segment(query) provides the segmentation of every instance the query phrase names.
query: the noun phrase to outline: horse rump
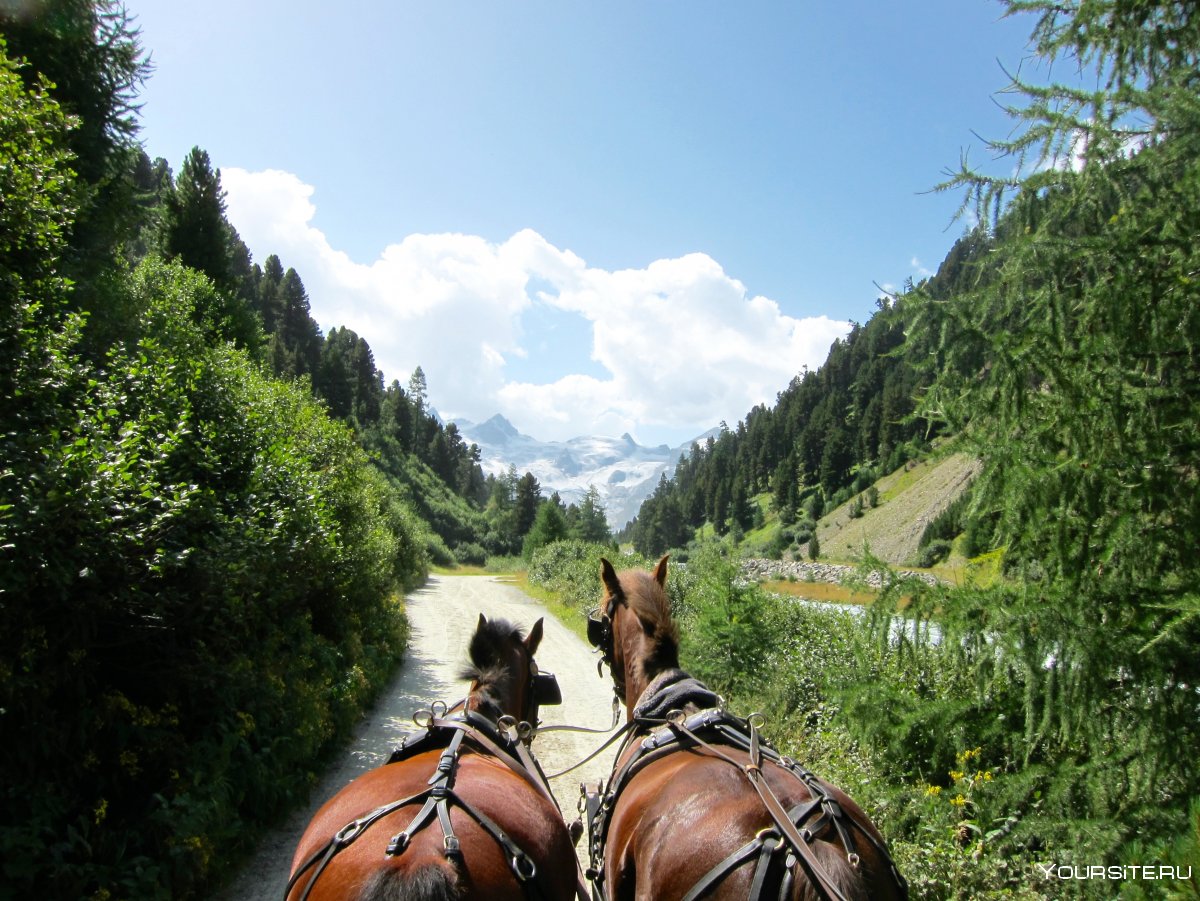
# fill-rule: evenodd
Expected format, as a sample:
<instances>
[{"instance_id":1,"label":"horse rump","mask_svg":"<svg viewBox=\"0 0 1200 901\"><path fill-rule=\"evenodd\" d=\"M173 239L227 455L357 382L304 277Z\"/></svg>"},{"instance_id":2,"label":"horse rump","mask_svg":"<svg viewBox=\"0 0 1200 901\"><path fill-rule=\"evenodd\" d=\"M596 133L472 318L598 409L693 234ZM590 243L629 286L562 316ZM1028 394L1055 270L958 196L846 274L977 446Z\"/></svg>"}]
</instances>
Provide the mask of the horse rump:
<instances>
[{"instance_id":1,"label":"horse rump","mask_svg":"<svg viewBox=\"0 0 1200 901\"><path fill-rule=\"evenodd\" d=\"M358 901L458 901L463 897L455 871L447 866L434 863L408 870L397 867L388 867L380 869L367 881L358 897Z\"/></svg>"}]
</instances>

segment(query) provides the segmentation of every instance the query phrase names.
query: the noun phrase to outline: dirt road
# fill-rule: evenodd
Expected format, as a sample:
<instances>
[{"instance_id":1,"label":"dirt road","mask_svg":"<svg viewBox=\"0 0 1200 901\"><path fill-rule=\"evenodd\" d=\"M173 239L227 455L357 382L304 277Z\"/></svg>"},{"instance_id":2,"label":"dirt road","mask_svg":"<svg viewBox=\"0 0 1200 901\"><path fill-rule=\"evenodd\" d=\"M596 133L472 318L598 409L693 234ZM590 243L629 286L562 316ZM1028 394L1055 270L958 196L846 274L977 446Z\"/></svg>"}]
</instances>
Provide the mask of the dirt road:
<instances>
[{"instance_id":1,"label":"dirt road","mask_svg":"<svg viewBox=\"0 0 1200 901\"><path fill-rule=\"evenodd\" d=\"M218 896L219 901L282 901L292 855L304 828L322 802L360 774L383 763L407 731L415 730L411 714L436 699L452 703L465 695L467 685L456 676L466 660L466 647L481 611L487 617L505 617L528 631L538 617L545 617L543 641L536 655L539 667L557 674L565 703L540 710L544 725L562 723L606 729L611 721L611 679L597 677L596 659L589 648L534 601L513 586L489 577L436 576L406 599L412 633L407 657L394 681L360 725L341 762L330 770L314 789L308 807L297 811L279 828L263 836L260 846L233 883ZM547 773L553 773L582 759L602 743L604 736L551 731L535 738L533 748ZM614 754L611 748L580 769L550 783L569 821L574 818L580 780L594 781L607 775Z\"/></svg>"}]
</instances>

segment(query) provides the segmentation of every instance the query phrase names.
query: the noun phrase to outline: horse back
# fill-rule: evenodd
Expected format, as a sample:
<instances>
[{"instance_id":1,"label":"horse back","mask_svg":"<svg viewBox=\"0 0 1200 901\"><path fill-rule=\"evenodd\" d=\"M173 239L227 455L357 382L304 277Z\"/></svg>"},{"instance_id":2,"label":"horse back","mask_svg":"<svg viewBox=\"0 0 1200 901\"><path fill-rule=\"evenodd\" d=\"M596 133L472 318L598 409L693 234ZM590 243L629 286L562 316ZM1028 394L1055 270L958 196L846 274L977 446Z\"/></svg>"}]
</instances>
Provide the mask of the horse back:
<instances>
[{"instance_id":1,"label":"horse back","mask_svg":"<svg viewBox=\"0 0 1200 901\"><path fill-rule=\"evenodd\" d=\"M681 750L648 764L630 780L616 803L609 827L605 874L610 899L680 899L722 862L775 823L742 770L701 750ZM826 829L810 845L823 870L831 876L846 899L903 897L895 888L887 860L866 840L857 841L858 867L853 866L834 829ZM752 857L726 874L703 896L707 899L747 899L757 861ZM772 765L763 768L772 790L788 809L812 801L811 793L802 781ZM850 818L882 845L882 838L861 809L838 788L822 783ZM791 898L817 898L799 863ZM743 764L749 762L746 753L725 746L722 751ZM767 884L778 886L783 865L775 864L779 877ZM776 898L777 887L765 897Z\"/></svg>"},{"instance_id":2,"label":"horse back","mask_svg":"<svg viewBox=\"0 0 1200 901\"><path fill-rule=\"evenodd\" d=\"M434 816L411 836L411 841L401 854L386 853L393 836L409 828L424 799L403 806L378 820L333 858L314 886L309 901L378 898L524 899L526 895L499 843L458 804L450 804L450 819L462 853L448 858L438 818ZM573 898L574 870L560 863L573 860L573 850L565 828L548 830L547 823L563 823L558 809L523 778L490 756L463 752L458 762L453 792L494 822L536 863L539 890L548 898ZM299 842L292 864L293 872L328 842L337 831L382 805L424 792L442 754L435 748L370 771L356 778L320 808ZM290 901L300 898L303 879L289 896Z\"/></svg>"}]
</instances>

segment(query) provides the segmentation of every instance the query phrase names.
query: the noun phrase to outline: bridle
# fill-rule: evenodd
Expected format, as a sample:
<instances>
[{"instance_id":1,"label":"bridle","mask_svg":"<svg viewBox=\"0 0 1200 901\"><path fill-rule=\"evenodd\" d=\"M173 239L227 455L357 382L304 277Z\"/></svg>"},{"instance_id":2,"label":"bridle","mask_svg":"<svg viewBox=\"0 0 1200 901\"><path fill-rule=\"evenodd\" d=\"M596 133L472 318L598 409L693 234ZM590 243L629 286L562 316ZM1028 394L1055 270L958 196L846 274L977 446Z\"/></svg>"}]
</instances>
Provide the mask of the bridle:
<instances>
[{"instance_id":1,"label":"bridle","mask_svg":"<svg viewBox=\"0 0 1200 901\"><path fill-rule=\"evenodd\" d=\"M608 664L611 670L613 664L614 640L611 615L608 608L602 610L600 606L588 612L587 625L587 637L590 643L601 652L601 660L597 671L602 673L601 664Z\"/></svg>"},{"instance_id":2,"label":"bridle","mask_svg":"<svg viewBox=\"0 0 1200 901\"><path fill-rule=\"evenodd\" d=\"M521 714L520 725L527 728L522 730L522 736L534 734L540 721L539 717L540 707L558 705L562 703L562 696L560 687L555 676L552 672L540 670L534 658L531 654L528 658L528 675L521 698ZM451 713L467 709L470 695L450 707L447 712ZM517 721L517 717L507 717L513 721Z\"/></svg>"},{"instance_id":3,"label":"bridle","mask_svg":"<svg viewBox=\"0 0 1200 901\"><path fill-rule=\"evenodd\" d=\"M603 676L603 666L608 665L613 678L615 694L619 701L624 701L624 673L619 671L615 663L615 639L613 625L613 618L616 606L620 601L619 596L609 595L603 603L588 613L587 626L587 636L590 643L600 651L601 657L597 664L597 674Z\"/></svg>"}]
</instances>

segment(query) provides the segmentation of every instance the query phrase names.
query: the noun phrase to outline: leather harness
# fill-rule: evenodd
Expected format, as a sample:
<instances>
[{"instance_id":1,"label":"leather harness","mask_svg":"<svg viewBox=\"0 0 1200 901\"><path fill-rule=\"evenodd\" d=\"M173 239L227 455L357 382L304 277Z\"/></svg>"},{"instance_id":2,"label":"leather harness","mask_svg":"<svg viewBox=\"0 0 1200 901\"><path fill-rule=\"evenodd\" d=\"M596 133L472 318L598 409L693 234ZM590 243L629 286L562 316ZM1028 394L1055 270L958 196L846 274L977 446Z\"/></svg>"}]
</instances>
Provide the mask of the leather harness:
<instances>
[{"instance_id":1,"label":"leather harness","mask_svg":"<svg viewBox=\"0 0 1200 901\"><path fill-rule=\"evenodd\" d=\"M659 718L639 714L660 704L644 696L632 710L633 718L613 737L628 733L616 758L619 762L636 742L636 748L611 776L604 791L581 784L580 809L588 821L590 866L586 873L592 884L594 901L604 900L604 849L613 810L622 791L636 775L652 763L680 750L701 749L741 771L757 792L774 824L759 831L753 838L715 865L684 895L682 901L697 901L743 863L757 857L748 901L765 900L773 868L779 881L776 896L781 901L790 895L797 865L802 867L811 885L825 901L847 901L810 845L831 830L843 847L848 864L857 871L861 864L856 836L866 840L886 861L901 898L908 898L908 886L882 842L844 811L814 773L767 745L758 733L765 720L760 713L743 720L726 711L722 703L688 715L676 708ZM803 784L810 799L786 809L763 775L764 763L778 768ZM591 611L588 620L588 638L601 652L601 662L613 667L614 642L610 609ZM748 763L735 760L727 751L732 748L748 754ZM782 859L782 875L772 864ZM651 696L655 683L645 693Z\"/></svg>"},{"instance_id":2,"label":"leather harness","mask_svg":"<svg viewBox=\"0 0 1200 901\"><path fill-rule=\"evenodd\" d=\"M812 772L764 743L759 734L760 714L744 720L716 707L686 715L681 711L671 711L665 720L635 719L626 725L632 727L617 757L619 761L636 742L636 749L612 775L604 791L588 791L584 785L581 803L588 819L590 864L586 874L592 881L596 900L606 898L603 883L604 850L611 816L622 790L648 765L678 751L699 748L740 769L758 793L774 823L711 868L682 898L691 901L703 897L739 866L757 857L748 899L765 899L772 878L779 879L776 898L787 899L794 883L796 865L801 866L821 897L833 901L846 901L810 845L831 830L844 849L848 863L856 870L862 865L856 848L863 839L887 860L901 897L907 897L907 885L881 842L847 813ZM802 783L810 799L786 809L763 775L764 765L775 766ZM740 762L728 754L730 748L749 754L749 763ZM784 868L782 874L772 866L780 859Z\"/></svg>"},{"instance_id":3,"label":"leather harness","mask_svg":"<svg viewBox=\"0 0 1200 901\"><path fill-rule=\"evenodd\" d=\"M527 722L518 723L514 717L504 715L495 723L474 711L462 710L447 717L447 707L439 703L431 710L418 712L413 719L426 730L408 735L387 761L388 765L430 750L444 749L425 789L408 797L382 805L341 828L297 869L290 879L284 894L285 900L306 873L311 873L298 901L306 901L321 874L336 855L350 845L378 820L407 805L423 804L406 828L391 838L384 855L391 858L403 854L416 833L436 818L443 835L443 853L449 860L462 855L461 844L453 829L449 809L454 805L471 817L500 845L526 897L535 901L546 897L537 879L538 871L534 860L493 820L454 790L454 781L464 742L468 747L499 760L558 807L543 770L527 746L536 730ZM543 703L559 703L547 697L557 692L557 682L550 688L548 681L541 688ZM582 901L588 897L581 878L577 878L576 896Z\"/></svg>"}]
</instances>

